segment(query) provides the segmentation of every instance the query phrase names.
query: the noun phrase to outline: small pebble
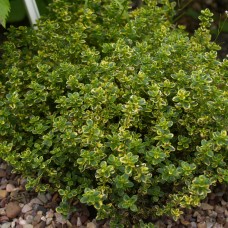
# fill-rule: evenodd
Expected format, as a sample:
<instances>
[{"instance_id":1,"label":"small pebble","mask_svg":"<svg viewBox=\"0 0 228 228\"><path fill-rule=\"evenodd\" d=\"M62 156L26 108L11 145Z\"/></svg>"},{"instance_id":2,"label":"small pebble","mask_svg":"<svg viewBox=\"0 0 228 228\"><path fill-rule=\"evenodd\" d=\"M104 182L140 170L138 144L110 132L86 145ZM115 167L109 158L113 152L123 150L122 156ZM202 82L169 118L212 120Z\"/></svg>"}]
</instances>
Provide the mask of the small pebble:
<instances>
[{"instance_id":1,"label":"small pebble","mask_svg":"<svg viewBox=\"0 0 228 228\"><path fill-rule=\"evenodd\" d=\"M201 203L200 208L202 208L204 210L212 210L215 208L211 205L206 203Z\"/></svg>"},{"instance_id":2,"label":"small pebble","mask_svg":"<svg viewBox=\"0 0 228 228\"><path fill-rule=\"evenodd\" d=\"M7 183L1 183L0 190L5 190L6 188Z\"/></svg>"},{"instance_id":3,"label":"small pebble","mask_svg":"<svg viewBox=\"0 0 228 228\"><path fill-rule=\"evenodd\" d=\"M53 218L54 217L54 213L53 210L49 209L51 210L47 211L46 216L46 218Z\"/></svg>"},{"instance_id":4,"label":"small pebble","mask_svg":"<svg viewBox=\"0 0 228 228\"><path fill-rule=\"evenodd\" d=\"M26 220L22 219L20 221L19 219L19 224L24 226L26 223L27 225Z\"/></svg>"},{"instance_id":5,"label":"small pebble","mask_svg":"<svg viewBox=\"0 0 228 228\"><path fill-rule=\"evenodd\" d=\"M0 216L0 223L6 222L10 220L9 219L8 217L4 215L5 216Z\"/></svg>"},{"instance_id":6,"label":"small pebble","mask_svg":"<svg viewBox=\"0 0 228 228\"><path fill-rule=\"evenodd\" d=\"M42 221L33 228L46 228L46 222L44 221Z\"/></svg>"},{"instance_id":7,"label":"small pebble","mask_svg":"<svg viewBox=\"0 0 228 228\"><path fill-rule=\"evenodd\" d=\"M27 212L32 210L32 207L30 205L26 204L25 204L22 209L22 213L27 213Z\"/></svg>"},{"instance_id":8,"label":"small pebble","mask_svg":"<svg viewBox=\"0 0 228 228\"><path fill-rule=\"evenodd\" d=\"M228 218L228 210L226 209L224 213L227 218Z\"/></svg>"},{"instance_id":9,"label":"small pebble","mask_svg":"<svg viewBox=\"0 0 228 228\"><path fill-rule=\"evenodd\" d=\"M41 220L46 222L46 218L47 217L43 216L42 215Z\"/></svg>"},{"instance_id":10,"label":"small pebble","mask_svg":"<svg viewBox=\"0 0 228 228\"><path fill-rule=\"evenodd\" d=\"M214 224L215 223L210 222L206 222L206 227L208 228L212 228Z\"/></svg>"},{"instance_id":11,"label":"small pebble","mask_svg":"<svg viewBox=\"0 0 228 228\"><path fill-rule=\"evenodd\" d=\"M1 163L0 165L0 169L6 170L7 166L7 164L5 163Z\"/></svg>"},{"instance_id":12,"label":"small pebble","mask_svg":"<svg viewBox=\"0 0 228 228\"><path fill-rule=\"evenodd\" d=\"M46 214L47 210L48 209L43 206L38 204L35 204L33 207L34 210L37 211L42 211L42 214Z\"/></svg>"},{"instance_id":13,"label":"small pebble","mask_svg":"<svg viewBox=\"0 0 228 228\"><path fill-rule=\"evenodd\" d=\"M197 224L195 222L191 222L191 228L197 228Z\"/></svg>"},{"instance_id":14,"label":"small pebble","mask_svg":"<svg viewBox=\"0 0 228 228\"><path fill-rule=\"evenodd\" d=\"M36 198L35 198L31 200L29 204L32 206L34 204L43 205L43 203L40 199Z\"/></svg>"},{"instance_id":15,"label":"small pebble","mask_svg":"<svg viewBox=\"0 0 228 228\"><path fill-rule=\"evenodd\" d=\"M69 220L67 220L66 223L67 227L70 227L68 228L73 227Z\"/></svg>"},{"instance_id":16,"label":"small pebble","mask_svg":"<svg viewBox=\"0 0 228 228\"><path fill-rule=\"evenodd\" d=\"M25 221L29 224L32 224L34 217L31 215L27 215L25 219L27 220Z\"/></svg>"},{"instance_id":17,"label":"small pebble","mask_svg":"<svg viewBox=\"0 0 228 228\"><path fill-rule=\"evenodd\" d=\"M47 226L45 227L47 228L54 228L52 224L51 224Z\"/></svg>"},{"instance_id":18,"label":"small pebble","mask_svg":"<svg viewBox=\"0 0 228 228\"><path fill-rule=\"evenodd\" d=\"M46 225L50 225L51 224L53 219L51 218L47 218L46 221Z\"/></svg>"},{"instance_id":19,"label":"small pebble","mask_svg":"<svg viewBox=\"0 0 228 228\"><path fill-rule=\"evenodd\" d=\"M41 215L42 218L43 212L42 211L38 211L37 214L37 215Z\"/></svg>"},{"instance_id":20,"label":"small pebble","mask_svg":"<svg viewBox=\"0 0 228 228\"><path fill-rule=\"evenodd\" d=\"M4 180L3 178L0 184L0 190L5 190L6 188L7 182L7 180L5 184L3 180Z\"/></svg>"},{"instance_id":21,"label":"small pebble","mask_svg":"<svg viewBox=\"0 0 228 228\"><path fill-rule=\"evenodd\" d=\"M0 215L6 215L5 208L0 208Z\"/></svg>"},{"instance_id":22,"label":"small pebble","mask_svg":"<svg viewBox=\"0 0 228 228\"><path fill-rule=\"evenodd\" d=\"M225 213L224 212L225 209L222 207L217 205L216 207L215 205L215 211L219 214Z\"/></svg>"},{"instance_id":23,"label":"small pebble","mask_svg":"<svg viewBox=\"0 0 228 228\"><path fill-rule=\"evenodd\" d=\"M224 206L228 204L227 202L222 199L221 201L221 205Z\"/></svg>"},{"instance_id":24,"label":"small pebble","mask_svg":"<svg viewBox=\"0 0 228 228\"><path fill-rule=\"evenodd\" d=\"M11 226L11 222L8 222L3 224L2 223L1 228L10 228Z\"/></svg>"},{"instance_id":25,"label":"small pebble","mask_svg":"<svg viewBox=\"0 0 228 228\"><path fill-rule=\"evenodd\" d=\"M53 214L55 215L56 221L57 223L64 224L66 223L66 221L61 214L57 213Z\"/></svg>"},{"instance_id":26,"label":"small pebble","mask_svg":"<svg viewBox=\"0 0 228 228\"><path fill-rule=\"evenodd\" d=\"M77 226L82 226L82 223L80 217L77 217Z\"/></svg>"},{"instance_id":27,"label":"small pebble","mask_svg":"<svg viewBox=\"0 0 228 228\"><path fill-rule=\"evenodd\" d=\"M16 218L14 219L13 220L11 224L11 227L14 228L15 228L18 220Z\"/></svg>"},{"instance_id":28,"label":"small pebble","mask_svg":"<svg viewBox=\"0 0 228 228\"><path fill-rule=\"evenodd\" d=\"M33 228L33 225L31 224L27 224L23 225L23 228Z\"/></svg>"},{"instance_id":29,"label":"small pebble","mask_svg":"<svg viewBox=\"0 0 228 228\"><path fill-rule=\"evenodd\" d=\"M7 184L6 187L6 191L9 192L13 192L15 188L15 186L11 184Z\"/></svg>"},{"instance_id":30,"label":"small pebble","mask_svg":"<svg viewBox=\"0 0 228 228\"><path fill-rule=\"evenodd\" d=\"M88 223L87 224L87 228L96 228L96 224L92 223L94 222L90 222Z\"/></svg>"},{"instance_id":31,"label":"small pebble","mask_svg":"<svg viewBox=\"0 0 228 228\"><path fill-rule=\"evenodd\" d=\"M52 198L52 195L49 193L48 194L47 192L46 197L49 202Z\"/></svg>"},{"instance_id":32,"label":"small pebble","mask_svg":"<svg viewBox=\"0 0 228 228\"><path fill-rule=\"evenodd\" d=\"M38 194L37 198L45 204L45 202L46 204L48 200L45 195L46 194Z\"/></svg>"},{"instance_id":33,"label":"small pebble","mask_svg":"<svg viewBox=\"0 0 228 228\"><path fill-rule=\"evenodd\" d=\"M223 225L216 223L215 223L213 227L214 228L224 228Z\"/></svg>"},{"instance_id":34,"label":"small pebble","mask_svg":"<svg viewBox=\"0 0 228 228\"><path fill-rule=\"evenodd\" d=\"M7 191L5 190L1 190L0 188L0 199L2 199L6 197L7 195Z\"/></svg>"},{"instance_id":35,"label":"small pebble","mask_svg":"<svg viewBox=\"0 0 228 228\"><path fill-rule=\"evenodd\" d=\"M213 211L209 211L211 212L208 211L208 215L211 217L209 218L216 218L217 216L217 212Z\"/></svg>"},{"instance_id":36,"label":"small pebble","mask_svg":"<svg viewBox=\"0 0 228 228\"><path fill-rule=\"evenodd\" d=\"M42 215L37 214L34 218L33 221L32 225L33 223L33 225L37 225L41 220Z\"/></svg>"},{"instance_id":37,"label":"small pebble","mask_svg":"<svg viewBox=\"0 0 228 228\"><path fill-rule=\"evenodd\" d=\"M182 222L180 223L184 225L187 226L191 223L189 221L181 219L180 221Z\"/></svg>"},{"instance_id":38,"label":"small pebble","mask_svg":"<svg viewBox=\"0 0 228 228\"><path fill-rule=\"evenodd\" d=\"M0 169L0 178L6 177L6 171L2 169Z\"/></svg>"},{"instance_id":39,"label":"small pebble","mask_svg":"<svg viewBox=\"0 0 228 228\"><path fill-rule=\"evenodd\" d=\"M197 217L201 215L198 213L200 212L196 211L193 213L193 217Z\"/></svg>"},{"instance_id":40,"label":"small pebble","mask_svg":"<svg viewBox=\"0 0 228 228\"><path fill-rule=\"evenodd\" d=\"M18 203L19 202L11 202L7 204L6 207L6 213L7 217L12 219L17 217L20 213L21 212L21 208Z\"/></svg>"},{"instance_id":41,"label":"small pebble","mask_svg":"<svg viewBox=\"0 0 228 228\"><path fill-rule=\"evenodd\" d=\"M226 219L223 214L218 214L216 221L217 219L217 223L221 224L225 224L226 223Z\"/></svg>"},{"instance_id":42,"label":"small pebble","mask_svg":"<svg viewBox=\"0 0 228 228\"><path fill-rule=\"evenodd\" d=\"M197 224L197 228L207 228L207 226L205 222L202 222Z\"/></svg>"}]
</instances>

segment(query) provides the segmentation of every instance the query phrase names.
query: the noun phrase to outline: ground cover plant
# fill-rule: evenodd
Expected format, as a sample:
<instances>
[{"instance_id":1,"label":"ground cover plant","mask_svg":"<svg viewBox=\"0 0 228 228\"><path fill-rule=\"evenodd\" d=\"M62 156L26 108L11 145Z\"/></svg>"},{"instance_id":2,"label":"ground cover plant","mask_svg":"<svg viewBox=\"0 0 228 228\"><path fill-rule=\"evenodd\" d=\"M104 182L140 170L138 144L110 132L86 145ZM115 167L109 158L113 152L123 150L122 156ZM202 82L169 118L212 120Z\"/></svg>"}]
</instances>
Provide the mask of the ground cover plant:
<instances>
[{"instance_id":1,"label":"ground cover plant","mask_svg":"<svg viewBox=\"0 0 228 228\"><path fill-rule=\"evenodd\" d=\"M146 1L141 8L133 10L129 9L130 1L71 1L55 0L51 6L49 15L39 20L36 31L26 27L10 28L7 42L1 47L0 74L0 156L28 179L27 187L40 191L58 191L63 199L57 211L66 215L74 209L72 202L78 200L95 208L97 212L97 219L111 218L111 227L129 226L152 217L165 214L178 218L183 208L195 206L210 192L210 187L218 183L228 183L228 142L227 129L228 123L227 60L220 61L216 58L219 46L212 42L209 28L212 20L212 15L209 10L202 11L200 27L190 39L183 26L177 27L170 22L174 13L174 5L167 1Z\"/></svg>"}]
</instances>

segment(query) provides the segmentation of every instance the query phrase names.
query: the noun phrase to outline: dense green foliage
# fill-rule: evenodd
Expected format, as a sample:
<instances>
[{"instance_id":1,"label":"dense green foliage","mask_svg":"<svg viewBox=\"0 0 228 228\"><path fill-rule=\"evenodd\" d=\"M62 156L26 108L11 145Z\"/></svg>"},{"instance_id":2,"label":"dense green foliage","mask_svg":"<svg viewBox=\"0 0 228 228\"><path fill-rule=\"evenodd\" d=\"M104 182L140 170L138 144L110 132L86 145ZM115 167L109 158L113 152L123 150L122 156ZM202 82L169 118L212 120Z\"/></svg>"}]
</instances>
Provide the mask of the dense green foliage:
<instances>
[{"instance_id":1,"label":"dense green foliage","mask_svg":"<svg viewBox=\"0 0 228 228\"><path fill-rule=\"evenodd\" d=\"M27 188L34 188L38 191L58 191L63 199L58 211L67 215L73 198L96 208L98 219L112 217L111 227L120 227L117 223L135 222L139 218L145 218L157 215L168 214L176 218L181 214L181 208L197 205L210 191L210 187L218 182L228 183L228 142L227 129L228 123L227 60L218 61L216 52L219 48L216 44L211 42L209 29L212 15L208 10L202 11L200 27L190 39L183 27L177 28L169 22L173 15L173 5L166 1L148 1L142 8L132 11L128 9L129 2L104 0L88 1L79 1L54 0L49 16L39 21L37 30L21 27L19 29L11 28L2 50L0 81L0 156L28 178Z\"/></svg>"}]
</instances>

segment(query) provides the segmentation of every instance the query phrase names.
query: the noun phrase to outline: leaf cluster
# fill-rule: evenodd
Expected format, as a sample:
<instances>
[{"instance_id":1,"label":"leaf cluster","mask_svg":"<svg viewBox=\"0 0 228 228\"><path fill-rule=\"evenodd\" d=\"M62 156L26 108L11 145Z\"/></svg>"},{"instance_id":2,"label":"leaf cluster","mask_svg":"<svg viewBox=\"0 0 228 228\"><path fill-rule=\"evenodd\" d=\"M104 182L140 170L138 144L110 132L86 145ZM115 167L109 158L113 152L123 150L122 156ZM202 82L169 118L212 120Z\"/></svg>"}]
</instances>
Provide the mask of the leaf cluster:
<instances>
[{"instance_id":1,"label":"leaf cluster","mask_svg":"<svg viewBox=\"0 0 228 228\"><path fill-rule=\"evenodd\" d=\"M0 0L0 23L4 28L6 25L6 20L10 10L10 4L9 0Z\"/></svg>"}]
</instances>

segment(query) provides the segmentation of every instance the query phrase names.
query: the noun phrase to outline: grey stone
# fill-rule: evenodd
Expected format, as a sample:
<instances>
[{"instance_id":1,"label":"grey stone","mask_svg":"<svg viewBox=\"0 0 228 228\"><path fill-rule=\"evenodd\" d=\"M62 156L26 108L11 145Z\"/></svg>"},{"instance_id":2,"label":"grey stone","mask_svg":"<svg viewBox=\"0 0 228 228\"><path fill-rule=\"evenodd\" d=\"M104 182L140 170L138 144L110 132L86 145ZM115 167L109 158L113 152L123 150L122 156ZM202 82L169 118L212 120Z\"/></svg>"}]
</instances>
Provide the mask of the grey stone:
<instances>
[{"instance_id":1,"label":"grey stone","mask_svg":"<svg viewBox=\"0 0 228 228\"><path fill-rule=\"evenodd\" d=\"M217 212L213 211L208 211L208 216L210 216L210 218L216 218L217 216Z\"/></svg>"},{"instance_id":2,"label":"grey stone","mask_svg":"<svg viewBox=\"0 0 228 228\"><path fill-rule=\"evenodd\" d=\"M38 212L39 211L41 211L43 215L46 214L47 210L44 206L37 204L35 204L33 208L34 210Z\"/></svg>"},{"instance_id":3,"label":"grey stone","mask_svg":"<svg viewBox=\"0 0 228 228\"><path fill-rule=\"evenodd\" d=\"M55 215L56 221L57 223L64 224L66 223L66 221L61 214L57 213L53 214Z\"/></svg>"},{"instance_id":4,"label":"grey stone","mask_svg":"<svg viewBox=\"0 0 228 228\"><path fill-rule=\"evenodd\" d=\"M206 227L208 228L212 228L214 224L215 223L210 222L206 222Z\"/></svg>"},{"instance_id":5,"label":"grey stone","mask_svg":"<svg viewBox=\"0 0 228 228\"><path fill-rule=\"evenodd\" d=\"M197 228L197 226L196 222L191 222L191 228Z\"/></svg>"},{"instance_id":6,"label":"grey stone","mask_svg":"<svg viewBox=\"0 0 228 228\"><path fill-rule=\"evenodd\" d=\"M0 169L6 170L5 169L7 168L7 164L5 163L1 163L0 165Z\"/></svg>"},{"instance_id":7,"label":"grey stone","mask_svg":"<svg viewBox=\"0 0 228 228\"><path fill-rule=\"evenodd\" d=\"M31 200L30 203L31 207L33 204L43 205L43 203L40 199L36 198L35 198Z\"/></svg>"},{"instance_id":8,"label":"grey stone","mask_svg":"<svg viewBox=\"0 0 228 228\"><path fill-rule=\"evenodd\" d=\"M29 224L32 224L34 217L31 215L27 215L25 219L27 220L25 221Z\"/></svg>"},{"instance_id":9,"label":"grey stone","mask_svg":"<svg viewBox=\"0 0 228 228\"><path fill-rule=\"evenodd\" d=\"M225 209L225 208L222 207L217 205L216 207L215 205L215 211L219 214L220 214L224 213Z\"/></svg>"},{"instance_id":10,"label":"grey stone","mask_svg":"<svg viewBox=\"0 0 228 228\"><path fill-rule=\"evenodd\" d=\"M215 223L213 227L214 228L224 228L224 226L220 224L216 223Z\"/></svg>"},{"instance_id":11,"label":"grey stone","mask_svg":"<svg viewBox=\"0 0 228 228\"><path fill-rule=\"evenodd\" d=\"M42 215L37 214L34 218L33 221L33 223L32 223L34 226L38 224L41 220Z\"/></svg>"},{"instance_id":12,"label":"grey stone","mask_svg":"<svg viewBox=\"0 0 228 228\"><path fill-rule=\"evenodd\" d=\"M53 219L51 218L47 218L46 221L46 225L50 225L51 224Z\"/></svg>"},{"instance_id":13,"label":"grey stone","mask_svg":"<svg viewBox=\"0 0 228 228\"><path fill-rule=\"evenodd\" d=\"M215 207L211 205L206 203L201 203L200 208L202 208L204 210L213 210L214 208Z\"/></svg>"},{"instance_id":14,"label":"grey stone","mask_svg":"<svg viewBox=\"0 0 228 228\"><path fill-rule=\"evenodd\" d=\"M54 217L54 213L52 209L51 208L48 212L47 210L46 217L47 218L53 218Z\"/></svg>"},{"instance_id":15,"label":"grey stone","mask_svg":"<svg viewBox=\"0 0 228 228\"><path fill-rule=\"evenodd\" d=\"M11 226L11 222L8 222L3 224L2 223L1 228L10 228Z\"/></svg>"},{"instance_id":16,"label":"grey stone","mask_svg":"<svg viewBox=\"0 0 228 228\"><path fill-rule=\"evenodd\" d=\"M46 194L38 194L37 198L45 204L45 202L46 204L48 200L45 195Z\"/></svg>"},{"instance_id":17,"label":"grey stone","mask_svg":"<svg viewBox=\"0 0 228 228\"><path fill-rule=\"evenodd\" d=\"M49 193L47 193L46 196L47 200L51 200L52 199L52 195Z\"/></svg>"},{"instance_id":18,"label":"grey stone","mask_svg":"<svg viewBox=\"0 0 228 228\"><path fill-rule=\"evenodd\" d=\"M193 217L197 217L201 215L200 214L198 211L195 211L193 215Z\"/></svg>"},{"instance_id":19,"label":"grey stone","mask_svg":"<svg viewBox=\"0 0 228 228\"><path fill-rule=\"evenodd\" d=\"M32 208L29 204L25 204L22 209L22 213L27 213L27 212L32 210Z\"/></svg>"}]
</instances>

